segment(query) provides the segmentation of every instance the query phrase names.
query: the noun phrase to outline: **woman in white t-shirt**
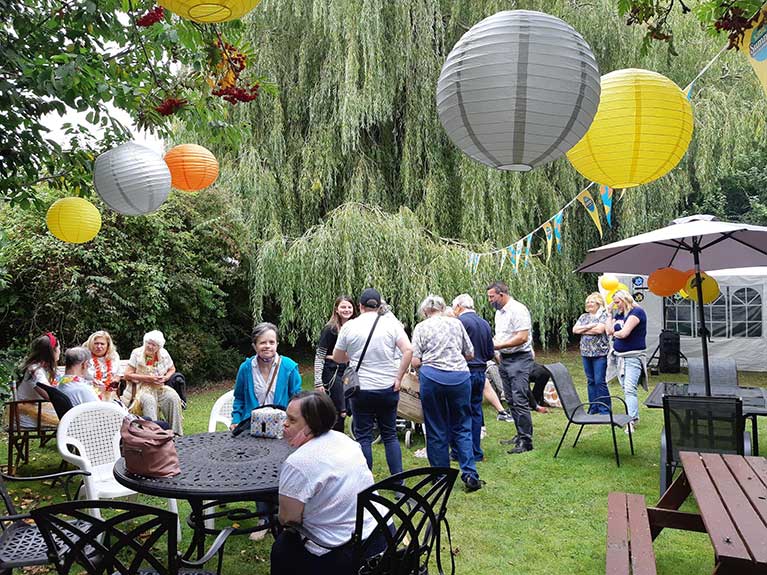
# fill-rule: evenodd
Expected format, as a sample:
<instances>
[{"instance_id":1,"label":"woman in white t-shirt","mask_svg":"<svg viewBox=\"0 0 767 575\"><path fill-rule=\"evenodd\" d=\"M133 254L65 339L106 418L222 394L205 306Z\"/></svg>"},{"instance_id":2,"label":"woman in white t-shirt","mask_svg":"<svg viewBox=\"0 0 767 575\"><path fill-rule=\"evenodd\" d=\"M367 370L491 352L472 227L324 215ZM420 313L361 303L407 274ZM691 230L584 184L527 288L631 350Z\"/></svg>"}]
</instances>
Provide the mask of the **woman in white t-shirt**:
<instances>
[{"instance_id":1,"label":"woman in white t-shirt","mask_svg":"<svg viewBox=\"0 0 767 575\"><path fill-rule=\"evenodd\" d=\"M56 337L53 333L49 332L33 340L30 347L30 351L21 368L21 378L16 391L16 400L48 400L47 394L35 385L38 383L49 385L56 385L56 375L55 371L60 355L60 347ZM47 425L57 425L58 419L51 403L45 403L41 406L36 403L20 403L18 407L22 427L36 426L40 423ZM38 412L40 421L38 423Z\"/></svg>"},{"instance_id":2,"label":"woman in white t-shirt","mask_svg":"<svg viewBox=\"0 0 767 575\"><path fill-rule=\"evenodd\" d=\"M301 525L318 544L310 541L305 542L294 532L284 531L278 536L271 550L271 575L283 575L300 573L315 575L339 575L352 572L353 566L352 546L344 544L350 541L355 528L357 494L373 484L373 478L359 445L347 436L332 429L336 419L336 409L331 399L321 391L301 392L289 402L283 436L295 450L286 460L281 469L279 484L279 520L282 525ZM383 534L376 531L375 540L367 541L367 557L379 554L387 545ZM367 537L375 529L376 521L366 513L363 526L363 537Z\"/></svg>"}]
</instances>

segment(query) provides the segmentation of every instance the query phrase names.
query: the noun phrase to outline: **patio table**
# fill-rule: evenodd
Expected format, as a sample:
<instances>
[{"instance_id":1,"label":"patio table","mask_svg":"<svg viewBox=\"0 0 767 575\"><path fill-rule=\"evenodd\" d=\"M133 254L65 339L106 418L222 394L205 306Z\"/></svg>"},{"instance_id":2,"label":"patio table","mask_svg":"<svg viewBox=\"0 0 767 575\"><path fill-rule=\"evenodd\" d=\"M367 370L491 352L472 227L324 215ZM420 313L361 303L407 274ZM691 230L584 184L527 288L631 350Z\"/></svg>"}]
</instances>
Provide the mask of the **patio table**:
<instances>
[{"instance_id":1,"label":"patio table","mask_svg":"<svg viewBox=\"0 0 767 575\"><path fill-rule=\"evenodd\" d=\"M744 417L752 419L752 453L757 456L759 452L758 441L758 430L756 416L767 416L767 391L762 388L732 386L730 387L712 386L712 396L735 396L741 398ZM663 395L686 396L706 395L690 391L690 385L686 383L672 382L659 382L653 389L643 404L649 408L663 408Z\"/></svg>"},{"instance_id":2,"label":"patio table","mask_svg":"<svg viewBox=\"0 0 767 575\"><path fill-rule=\"evenodd\" d=\"M713 573L720 575L736 574L743 575L767 572L767 458L726 454L681 452L679 456L684 469L655 506L647 509L652 538L656 538L664 528L672 528L708 533L714 549L715 563ZM700 513L690 513L677 511L690 494L694 494Z\"/></svg>"},{"instance_id":3,"label":"patio table","mask_svg":"<svg viewBox=\"0 0 767 575\"><path fill-rule=\"evenodd\" d=\"M279 475L282 464L293 449L283 440L253 437L246 433L234 437L228 432L188 435L177 439L176 443L181 473L175 477L161 478L138 476L128 472L122 457L114 465L114 476L119 483L140 493L167 498L184 499L189 501L192 511L188 522L195 532L186 556L191 556L195 549L202 554L206 534L216 534L217 530L205 527L205 520L216 517L225 517L235 523L263 515L255 510L229 507L224 511L215 512L215 507L223 503L242 502L262 502L274 507L278 500ZM272 528L268 520L266 525L255 527L235 529L234 534L248 533Z\"/></svg>"}]
</instances>

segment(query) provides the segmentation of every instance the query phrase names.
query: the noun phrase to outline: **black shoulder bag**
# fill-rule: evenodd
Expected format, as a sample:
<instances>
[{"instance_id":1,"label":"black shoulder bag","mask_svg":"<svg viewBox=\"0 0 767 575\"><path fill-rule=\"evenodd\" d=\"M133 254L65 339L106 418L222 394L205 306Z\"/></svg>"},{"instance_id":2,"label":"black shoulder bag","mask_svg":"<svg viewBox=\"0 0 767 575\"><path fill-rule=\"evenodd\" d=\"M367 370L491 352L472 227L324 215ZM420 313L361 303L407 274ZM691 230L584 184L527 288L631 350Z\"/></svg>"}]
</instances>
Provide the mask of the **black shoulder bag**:
<instances>
[{"instance_id":1,"label":"black shoulder bag","mask_svg":"<svg viewBox=\"0 0 767 575\"><path fill-rule=\"evenodd\" d=\"M359 360L354 368L350 365L345 369L342 379L344 394L344 396L347 400L356 394L360 387L358 372L363 360L374 331L381 316L382 315L378 314L377 315L363 349Z\"/></svg>"}]
</instances>

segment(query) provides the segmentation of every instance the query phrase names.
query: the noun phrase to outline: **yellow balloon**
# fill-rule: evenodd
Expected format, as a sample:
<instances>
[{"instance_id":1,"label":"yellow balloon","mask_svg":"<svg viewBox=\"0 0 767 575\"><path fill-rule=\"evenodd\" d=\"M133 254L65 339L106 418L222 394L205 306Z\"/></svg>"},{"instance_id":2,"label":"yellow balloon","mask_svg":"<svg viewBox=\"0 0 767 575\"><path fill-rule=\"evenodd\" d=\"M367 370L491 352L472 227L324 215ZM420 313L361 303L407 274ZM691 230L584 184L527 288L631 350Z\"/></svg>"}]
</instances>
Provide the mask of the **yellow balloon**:
<instances>
[{"instance_id":1,"label":"yellow balloon","mask_svg":"<svg viewBox=\"0 0 767 575\"><path fill-rule=\"evenodd\" d=\"M629 289L627 285L623 283L618 283L614 291L622 290L623 291L629 292Z\"/></svg>"},{"instance_id":2,"label":"yellow balloon","mask_svg":"<svg viewBox=\"0 0 767 575\"><path fill-rule=\"evenodd\" d=\"M701 284L703 303L707 304L711 303L717 299L720 293L720 289L716 280L704 272L701 272ZM698 295L696 285L697 279L694 274L689 277L684 290L688 295L687 297L698 303Z\"/></svg>"},{"instance_id":3,"label":"yellow balloon","mask_svg":"<svg viewBox=\"0 0 767 575\"><path fill-rule=\"evenodd\" d=\"M69 243L84 243L94 239L101 227L101 218L100 213L94 205L85 199L77 197L69 197L57 200L50 207L46 216L46 224L49 230L56 238Z\"/></svg>"},{"instance_id":4,"label":"yellow balloon","mask_svg":"<svg viewBox=\"0 0 767 575\"><path fill-rule=\"evenodd\" d=\"M637 69L623 69L602 76L600 103L594 120L584 137L567 152L567 157L578 172L588 179L615 188L630 188L656 180L672 170L684 156L692 137L693 129L693 117L690 102L680 88L665 76L652 71Z\"/></svg>"},{"instance_id":5,"label":"yellow balloon","mask_svg":"<svg viewBox=\"0 0 767 575\"><path fill-rule=\"evenodd\" d=\"M614 295L617 290L617 288L611 290L605 295L604 300L605 298L605 303L608 305L612 304Z\"/></svg>"},{"instance_id":6,"label":"yellow balloon","mask_svg":"<svg viewBox=\"0 0 767 575\"><path fill-rule=\"evenodd\" d=\"M158 0L159 4L182 18L202 23L217 23L240 18L252 10L259 4L261 0Z\"/></svg>"},{"instance_id":7,"label":"yellow balloon","mask_svg":"<svg viewBox=\"0 0 767 575\"><path fill-rule=\"evenodd\" d=\"M616 276L610 274L606 274L601 276L599 280L601 287L609 292L617 288L619 282Z\"/></svg>"}]
</instances>

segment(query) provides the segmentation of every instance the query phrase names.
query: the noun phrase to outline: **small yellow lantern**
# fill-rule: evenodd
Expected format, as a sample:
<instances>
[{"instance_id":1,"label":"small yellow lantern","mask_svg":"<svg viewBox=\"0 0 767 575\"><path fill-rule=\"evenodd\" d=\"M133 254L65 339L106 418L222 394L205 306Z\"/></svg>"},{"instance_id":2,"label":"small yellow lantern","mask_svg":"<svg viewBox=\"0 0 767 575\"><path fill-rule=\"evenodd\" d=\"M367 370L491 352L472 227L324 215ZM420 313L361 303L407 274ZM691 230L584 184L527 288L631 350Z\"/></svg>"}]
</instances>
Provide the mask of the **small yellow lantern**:
<instances>
[{"instance_id":1,"label":"small yellow lantern","mask_svg":"<svg viewBox=\"0 0 767 575\"><path fill-rule=\"evenodd\" d=\"M585 136L567 152L567 157L578 172L589 180L615 188L630 188L656 180L672 170L684 156L692 137L693 119L691 105L682 90L668 78L655 72L637 69L623 69L604 75L601 80L601 98L596 116Z\"/></svg>"},{"instance_id":2,"label":"small yellow lantern","mask_svg":"<svg viewBox=\"0 0 767 575\"><path fill-rule=\"evenodd\" d=\"M66 197L58 200L51 205L46 216L46 223L49 230L56 238L69 243L84 243L93 239L98 233L101 227L101 218L100 213L94 205L85 199L77 197Z\"/></svg>"},{"instance_id":3,"label":"small yellow lantern","mask_svg":"<svg viewBox=\"0 0 767 575\"><path fill-rule=\"evenodd\" d=\"M217 23L240 18L252 10L259 4L261 0L158 0L159 4L182 18L202 23Z\"/></svg>"},{"instance_id":4,"label":"small yellow lantern","mask_svg":"<svg viewBox=\"0 0 767 575\"><path fill-rule=\"evenodd\" d=\"M197 191L207 187L214 183L219 174L219 165L214 155L204 147L194 144L183 144L173 148L166 153L164 159L170 171L172 187L185 191Z\"/></svg>"}]
</instances>

